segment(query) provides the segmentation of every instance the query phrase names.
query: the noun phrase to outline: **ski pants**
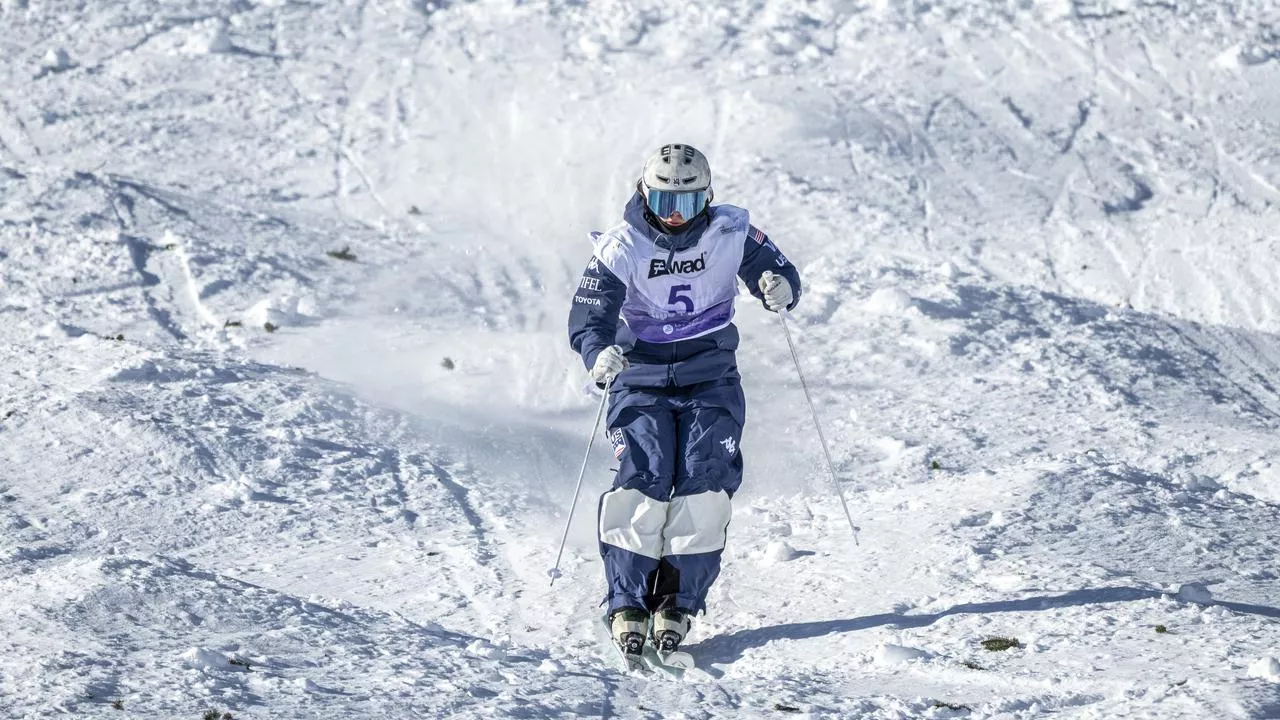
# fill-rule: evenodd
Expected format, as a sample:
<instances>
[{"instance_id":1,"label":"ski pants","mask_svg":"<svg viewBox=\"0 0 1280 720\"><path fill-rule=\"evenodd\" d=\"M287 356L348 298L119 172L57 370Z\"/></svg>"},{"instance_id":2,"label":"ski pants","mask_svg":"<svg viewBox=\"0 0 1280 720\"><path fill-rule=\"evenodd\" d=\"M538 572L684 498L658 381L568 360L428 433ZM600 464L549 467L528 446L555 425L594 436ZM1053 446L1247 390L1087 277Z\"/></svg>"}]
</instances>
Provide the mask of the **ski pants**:
<instances>
[{"instance_id":1,"label":"ski pants","mask_svg":"<svg viewBox=\"0 0 1280 720\"><path fill-rule=\"evenodd\" d=\"M694 614L704 609L707 594L718 575L731 513L730 500L741 484L743 463L738 445L745 420L745 403L739 380L733 377L677 388L618 388L611 391L607 430L619 466L613 487L602 495L598 513L600 546L608 585L608 612L625 607L645 608L651 612L675 607Z\"/></svg>"}]
</instances>

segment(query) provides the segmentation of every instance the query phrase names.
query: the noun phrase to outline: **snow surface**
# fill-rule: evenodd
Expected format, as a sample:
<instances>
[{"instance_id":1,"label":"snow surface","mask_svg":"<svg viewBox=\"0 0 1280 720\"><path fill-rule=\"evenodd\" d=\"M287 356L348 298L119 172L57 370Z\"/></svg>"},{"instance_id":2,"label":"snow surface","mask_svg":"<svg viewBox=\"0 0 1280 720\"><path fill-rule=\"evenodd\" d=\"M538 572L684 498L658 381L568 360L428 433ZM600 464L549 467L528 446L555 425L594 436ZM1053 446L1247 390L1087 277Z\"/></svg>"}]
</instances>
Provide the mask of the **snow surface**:
<instances>
[{"instance_id":1,"label":"snow surface","mask_svg":"<svg viewBox=\"0 0 1280 720\"><path fill-rule=\"evenodd\" d=\"M1280 717L1280 444L1280 237L1280 12L1272 1L750 0L698 5L662 0L242 2L0 0L0 619L0 714L5 717L256 718L547 717ZM602 579L593 537L593 499L609 482L608 454L598 442L558 583L546 584L595 406L563 335L569 297L589 253L586 232L614 223L646 153L672 139L696 143L712 157L719 200L744 205L801 268L807 288L791 325L862 541L849 537L777 319L744 301L742 367L752 412L742 446L748 464L720 580L689 641L701 667L680 683L620 675L595 631ZM992 637L1018 641L1005 651L983 649Z\"/></svg>"}]
</instances>

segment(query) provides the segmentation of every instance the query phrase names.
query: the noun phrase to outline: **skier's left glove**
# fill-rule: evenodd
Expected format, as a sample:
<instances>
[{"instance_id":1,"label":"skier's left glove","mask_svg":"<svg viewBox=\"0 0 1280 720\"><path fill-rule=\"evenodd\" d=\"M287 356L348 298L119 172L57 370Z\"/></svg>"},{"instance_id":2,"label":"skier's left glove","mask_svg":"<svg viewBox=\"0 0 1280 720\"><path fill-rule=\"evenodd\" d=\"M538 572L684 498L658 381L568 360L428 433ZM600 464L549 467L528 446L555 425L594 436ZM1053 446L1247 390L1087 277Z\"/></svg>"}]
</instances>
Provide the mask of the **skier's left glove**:
<instances>
[{"instance_id":1,"label":"skier's left glove","mask_svg":"<svg viewBox=\"0 0 1280 720\"><path fill-rule=\"evenodd\" d=\"M775 274L771 271L765 271L759 281L759 288L763 294L766 307L771 311L776 312L790 307L794 298L793 291L788 280L783 276Z\"/></svg>"}]
</instances>

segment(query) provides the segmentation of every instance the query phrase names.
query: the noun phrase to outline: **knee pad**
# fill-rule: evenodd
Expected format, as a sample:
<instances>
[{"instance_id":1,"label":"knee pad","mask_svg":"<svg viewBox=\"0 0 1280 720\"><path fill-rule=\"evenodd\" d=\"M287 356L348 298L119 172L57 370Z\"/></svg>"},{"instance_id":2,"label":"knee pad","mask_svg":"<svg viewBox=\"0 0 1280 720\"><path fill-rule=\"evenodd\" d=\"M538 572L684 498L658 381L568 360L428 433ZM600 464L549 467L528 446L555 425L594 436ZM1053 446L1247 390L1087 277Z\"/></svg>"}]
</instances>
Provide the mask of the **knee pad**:
<instances>
[{"instance_id":1,"label":"knee pad","mask_svg":"<svg viewBox=\"0 0 1280 720\"><path fill-rule=\"evenodd\" d=\"M605 493L601 498L598 521L598 537L601 542L656 560L660 557L663 543L663 529L667 522L669 502L654 499L637 489L625 488L616 488Z\"/></svg>"},{"instance_id":2,"label":"knee pad","mask_svg":"<svg viewBox=\"0 0 1280 720\"><path fill-rule=\"evenodd\" d=\"M663 539L662 554L666 556L675 555L689 555L721 551L725 547L727 527L731 517L731 499L723 489L687 495L677 496L670 503Z\"/></svg>"}]
</instances>

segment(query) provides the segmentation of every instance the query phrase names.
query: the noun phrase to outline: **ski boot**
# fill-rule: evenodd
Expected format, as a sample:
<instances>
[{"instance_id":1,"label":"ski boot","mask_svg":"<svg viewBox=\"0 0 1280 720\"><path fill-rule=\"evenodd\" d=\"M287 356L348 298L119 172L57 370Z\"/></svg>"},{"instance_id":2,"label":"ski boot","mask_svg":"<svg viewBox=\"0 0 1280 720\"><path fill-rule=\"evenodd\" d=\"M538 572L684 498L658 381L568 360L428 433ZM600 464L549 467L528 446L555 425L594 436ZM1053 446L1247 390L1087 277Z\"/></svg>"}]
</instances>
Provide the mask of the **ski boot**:
<instances>
[{"instance_id":1,"label":"ski boot","mask_svg":"<svg viewBox=\"0 0 1280 720\"><path fill-rule=\"evenodd\" d=\"M654 614L652 620L651 635L655 649L663 657L669 656L679 650L679 646L687 635L692 625L691 614L679 609L664 609Z\"/></svg>"},{"instance_id":2,"label":"ski boot","mask_svg":"<svg viewBox=\"0 0 1280 720\"><path fill-rule=\"evenodd\" d=\"M645 639L648 630L649 616L646 611L635 608L620 608L609 615L610 634L617 648L629 662L633 660L638 663L643 655Z\"/></svg>"}]
</instances>

